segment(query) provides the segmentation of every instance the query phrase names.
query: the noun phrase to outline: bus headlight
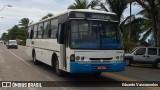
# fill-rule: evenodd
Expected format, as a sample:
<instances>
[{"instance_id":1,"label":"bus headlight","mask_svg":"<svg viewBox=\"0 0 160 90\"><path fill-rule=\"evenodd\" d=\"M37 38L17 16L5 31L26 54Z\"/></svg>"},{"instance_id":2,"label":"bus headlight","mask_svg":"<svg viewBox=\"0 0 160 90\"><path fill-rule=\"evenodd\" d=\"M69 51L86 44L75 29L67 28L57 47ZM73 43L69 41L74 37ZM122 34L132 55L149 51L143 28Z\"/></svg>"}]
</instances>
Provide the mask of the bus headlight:
<instances>
[{"instance_id":1,"label":"bus headlight","mask_svg":"<svg viewBox=\"0 0 160 90\"><path fill-rule=\"evenodd\" d=\"M81 60L84 60L86 58L82 57L81 56Z\"/></svg>"},{"instance_id":2,"label":"bus headlight","mask_svg":"<svg viewBox=\"0 0 160 90\"><path fill-rule=\"evenodd\" d=\"M71 55L70 56L70 61L73 62L75 61L75 55L73 54Z\"/></svg>"},{"instance_id":3,"label":"bus headlight","mask_svg":"<svg viewBox=\"0 0 160 90\"><path fill-rule=\"evenodd\" d=\"M116 56L116 60L117 60L121 57L118 56Z\"/></svg>"},{"instance_id":4,"label":"bus headlight","mask_svg":"<svg viewBox=\"0 0 160 90\"><path fill-rule=\"evenodd\" d=\"M80 60L80 57L78 56L76 56L76 60Z\"/></svg>"}]
</instances>

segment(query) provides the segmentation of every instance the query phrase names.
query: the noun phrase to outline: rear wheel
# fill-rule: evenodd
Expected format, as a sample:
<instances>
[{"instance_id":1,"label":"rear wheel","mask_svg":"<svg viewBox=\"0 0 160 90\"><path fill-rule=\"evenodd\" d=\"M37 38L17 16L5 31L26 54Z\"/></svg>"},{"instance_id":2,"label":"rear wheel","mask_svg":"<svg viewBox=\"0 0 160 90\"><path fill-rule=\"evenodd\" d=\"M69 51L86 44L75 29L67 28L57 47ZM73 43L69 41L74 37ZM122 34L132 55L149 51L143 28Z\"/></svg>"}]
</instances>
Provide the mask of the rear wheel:
<instances>
[{"instance_id":1,"label":"rear wheel","mask_svg":"<svg viewBox=\"0 0 160 90\"><path fill-rule=\"evenodd\" d=\"M131 60L129 59L125 59L125 62L126 66L130 66L131 64Z\"/></svg>"},{"instance_id":2,"label":"rear wheel","mask_svg":"<svg viewBox=\"0 0 160 90\"><path fill-rule=\"evenodd\" d=\"M37 64L38 66L39 62L36 58L36 53L34 51L33 56L33 62L36 66Z\"/></svg>"}]
</instances>

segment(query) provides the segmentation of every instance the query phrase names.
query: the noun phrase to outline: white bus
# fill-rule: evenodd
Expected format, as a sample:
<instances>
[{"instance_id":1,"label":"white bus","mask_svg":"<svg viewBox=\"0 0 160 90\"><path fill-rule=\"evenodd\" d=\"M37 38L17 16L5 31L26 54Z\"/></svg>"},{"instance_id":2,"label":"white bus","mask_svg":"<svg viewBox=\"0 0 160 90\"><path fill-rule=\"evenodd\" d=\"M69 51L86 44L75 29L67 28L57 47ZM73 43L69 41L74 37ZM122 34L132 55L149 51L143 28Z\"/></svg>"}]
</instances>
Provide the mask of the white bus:
<instances>
[{"instance_id":1,"label":"white bus","mask_svg":"<svg viewBox=\"0 0 160 90\"><path fill-rule=\"evenodd\" d=\"M100 11L96 10L86 10L76 9L74 10L69 10L66 12L38 22L33 24L29 25L28 34L28 38L26 42L27 49L26 50L28 54L28 55L32 56L33 60L33 61L36 65L39 61L49 65L55 68L55 70L58 75L63 75L65 71L66 72L73 73L90 73L94 75L99 75L103 72L117 72L124 71L125 67L124 58L123 60L124 53L123 46L121 40L121 33L118 27L118 22L116 14L109 12Z\"/></svg>"}]
</instances>

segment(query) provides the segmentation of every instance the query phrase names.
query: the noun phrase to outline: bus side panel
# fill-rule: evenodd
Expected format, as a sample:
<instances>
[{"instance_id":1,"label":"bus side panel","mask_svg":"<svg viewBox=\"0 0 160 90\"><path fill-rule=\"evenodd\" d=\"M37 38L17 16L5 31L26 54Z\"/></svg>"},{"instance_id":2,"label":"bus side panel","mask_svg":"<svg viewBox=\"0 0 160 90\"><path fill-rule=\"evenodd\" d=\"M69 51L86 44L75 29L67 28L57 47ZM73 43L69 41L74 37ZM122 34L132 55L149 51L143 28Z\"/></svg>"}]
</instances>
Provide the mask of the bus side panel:
<instances>
[{"instance_id":1,"label":"bus side panel","mask_svg":"<svg viewBox=\"0 0 160 90\"><path fill-rule=\"evenodd\" d=\"M28 56L32 57L32 50L33 48L29 46L26 47L26 52Z\"/></svg>"},{"instance_id":2,"label":"bus side panel","mask_svg":"<svg viewBox=\"0 0 160 90\"><path fill-rule=\"evenodd\" d=\"M42 53L42 58L43 62L51 66L52 66L52 56L54 52L52 51L47 50L43 50Z\"/></svg>"},{"instance_id":3,"label":"bus side panel","mask_svg":"<svg viewBox=\"0 0 160 90\"><path fill-rule=\"evenodd\" d=\"M38 60L43 62L41 56L41 49L37 48L35 48L36 58Z\"/></svg>"},{"instance_id":4,"label":"bus side panel","mask_svg":"<svg viewBox=\"0 0 160 90\"><path fill-rule=\"evenodd\" d=\"M32 50L33 48L31 46L31 42L30 41L32 40L28 39L26 41L26 51L27 55L31 56L32 58Z\"/></svg>"}]
</instances>

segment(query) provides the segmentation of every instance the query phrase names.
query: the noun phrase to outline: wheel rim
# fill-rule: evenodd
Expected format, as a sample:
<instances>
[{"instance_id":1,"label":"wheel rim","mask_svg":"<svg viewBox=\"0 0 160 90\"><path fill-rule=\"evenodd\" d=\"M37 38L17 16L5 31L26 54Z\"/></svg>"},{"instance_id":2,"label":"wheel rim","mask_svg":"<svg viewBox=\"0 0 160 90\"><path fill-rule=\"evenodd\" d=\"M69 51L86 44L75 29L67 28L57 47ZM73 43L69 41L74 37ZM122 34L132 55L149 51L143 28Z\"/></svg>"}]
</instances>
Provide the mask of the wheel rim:
<instances>
[{"instance_id":1,"label":"wheel rim","mask_svg":"<svg viewBox=\"0 0 160 90\"><path fill-rule=\"evenodd\" d=\"M130 60L125 60L126 65L129 65L130 64Z\"/></svg>"},{"instance_id":2,"label":"wheel rim","mask_svg":"<svg viewBox=\"0 0 160 90\"><path fill-rule=\"evenodd\" d=\"M159 68L160 70L160 62L157 63L157 68Z\"/></svg>"}]
</instances>

